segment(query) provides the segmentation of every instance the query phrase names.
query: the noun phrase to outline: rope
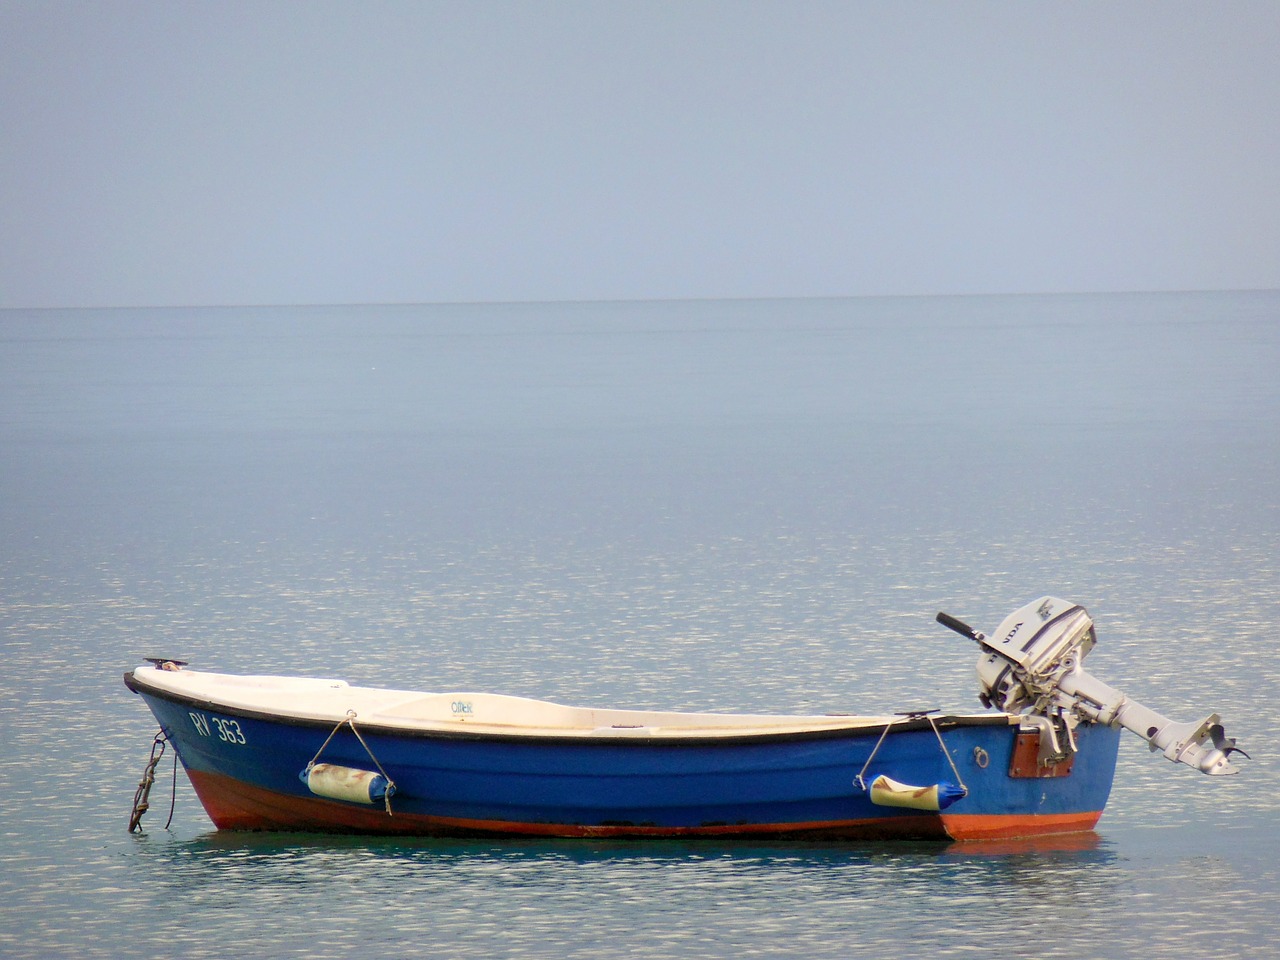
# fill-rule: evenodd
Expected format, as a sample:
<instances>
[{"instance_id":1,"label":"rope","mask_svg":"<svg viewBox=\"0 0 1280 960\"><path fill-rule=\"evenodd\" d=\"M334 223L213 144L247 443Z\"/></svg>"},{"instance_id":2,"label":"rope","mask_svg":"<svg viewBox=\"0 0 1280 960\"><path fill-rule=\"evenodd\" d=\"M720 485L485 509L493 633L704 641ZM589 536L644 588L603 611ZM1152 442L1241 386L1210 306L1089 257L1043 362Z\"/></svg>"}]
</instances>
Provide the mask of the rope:
<instances>
[{"instance_id":1,"label":"rope","mask_svg":"<svg viewBox=\"0 0 1280 960\"><path fill-rule=\"evenodd\" d=\"M382 766L356 727L354 722L357 717L356 711L348 710L346 716L334 728L311 760L304 769L304 773L309 773L314 767L325 749L337 733L344 725L349 726L352 732L365 750L371 760L388 784L388 789L383 797L386 810L388 816L392 816L391 801L391 795L395 789L395 783Z\"/></svg>"},{"instance_id":2,"label":"rope","mask_svg":"<svg viewBox=\"0 0 1280 960\"><path fill-rule=\"evenodd\" d=\"M135 793L129 824L129 833L141 833L141 819L149 808L149 796L151 788L155 781L155 771L164 754L168 738L162 728L154 737L148 762ZM176 753L175 751L174 766L174 802L176 802ZM173 808L172 802L169 819L164 829L167 829L172 820Z\"/></svg>"},{"instance_id":3,"label":"rope","mask_svg":"<svg viewBox=\"0 0 1280 960\"><path fill-rule=\"evenodd\" d=\"M956 778L957 784L967 796L968 790L932 716L927 712L921 711L907 714L900 720L891 720L885 727L875 746L854 781L865 793L869 791L864 779L864 775L878 752L892 727L905 721L923 716L927 719Z\"/></svg>"},{"instance_id":4,"label":"rope","mask_svg":"<svg viewBox=\"0 0 1280 960\"><path fill-rule=\"evenodd\" d=\"M932 716L928 716L930 724L947 759L956 778L957 784L967 797L968 790L961 776L955 763L946 747L940 732Z\"/></svg>"},{"instance_id":5,"label":"rope","mask_svg":"<svg viewBox=\"0 0 1280 960\"><path fill-rule=\"evenodd\" d=\"M314 767L320 756L341 727L350 722L353 717L356 716L355 711L348 711L347 716L336 725L319 749L307 765L304 771L309 771Z\"/></svg>"},{"instance_id":6,"label":"rope","mask_svg":"<svg viewBox=\"0 0 1280 960\"><path fill-rule=\"evenodd\" d=\"M171 802L168 817L164 829L169 829L173 819L176 803L176 779L178 760L177 750L175 748L172 761L171 784Z\"/></svg>"},{"instance_id":7,"label":"rope","mask_svg":"<svg viewBox=\"0 0 1280 960\"><path fill-rule=\"evenodd\" d=\"M860 772L856 776L854 781L864 792L868 792L863 776L880 748L892 726L903 721L893 720L888 723Z\"/></svg>"}]
</instances>

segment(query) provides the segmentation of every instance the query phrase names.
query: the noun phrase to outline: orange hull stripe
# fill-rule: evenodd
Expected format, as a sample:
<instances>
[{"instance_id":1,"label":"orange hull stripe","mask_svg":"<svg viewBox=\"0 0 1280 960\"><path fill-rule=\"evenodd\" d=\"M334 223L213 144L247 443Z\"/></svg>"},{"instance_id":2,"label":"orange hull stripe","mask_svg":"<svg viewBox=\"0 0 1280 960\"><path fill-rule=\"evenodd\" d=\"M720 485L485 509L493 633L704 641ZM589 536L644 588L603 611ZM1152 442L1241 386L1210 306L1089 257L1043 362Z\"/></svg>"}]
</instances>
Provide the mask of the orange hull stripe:
<instances>
[{"instance_id":1,"label":"orange hull stripe","mask_svg":"<svg viewBox=\"0 0 1280 960\"><path fill-rule=\"evenodd\" d=\"M188 775L203 806L219 830L338 830L403 835L495 834L560 837L799 836L819 838L902 838L972 840L1001 840L1092 831L1102 811L1067 814L1025 815L978 815L952 814L796 823L712 824L688 827L669 827L621 824L593 825L489 820L396 813L389 817L381 806L367 807L314 797L286 796L234 780L223 775L189 770Z\"/></svg>"},{"instance_id":2,"label":"orange hull stripe","mask_svg":"<svg viewBox=\"0 0 1280 960\"><path fill-rule=\"evenodd\" d=\"M941 814L944 829L954 840L977 840L1010 839L1053 834L1060 834L1091 831L1100 819L1102 811L1076 813L1033 815L1005 815Z\"/></svg>"}]
</instances>

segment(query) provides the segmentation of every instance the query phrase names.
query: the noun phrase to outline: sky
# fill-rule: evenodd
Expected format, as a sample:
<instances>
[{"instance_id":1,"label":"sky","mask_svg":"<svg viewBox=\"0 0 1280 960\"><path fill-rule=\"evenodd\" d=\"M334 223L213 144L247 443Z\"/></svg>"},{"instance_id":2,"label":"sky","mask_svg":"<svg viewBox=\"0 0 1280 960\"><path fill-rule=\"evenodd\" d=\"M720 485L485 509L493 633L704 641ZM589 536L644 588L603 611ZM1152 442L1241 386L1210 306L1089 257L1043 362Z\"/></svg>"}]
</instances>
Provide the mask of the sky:
<instances>
[{"instance_id":1,"label":"sky","mask_svg":"<svg viewBox=\"0 0 1280 960\"><path fill-rule=\"evenodd\" d=\"M1280 3L1273 2L728 2L566 2L361 2L0 0L0 308L790 297L1280 288Z\"/></svg>"}]
</instances>

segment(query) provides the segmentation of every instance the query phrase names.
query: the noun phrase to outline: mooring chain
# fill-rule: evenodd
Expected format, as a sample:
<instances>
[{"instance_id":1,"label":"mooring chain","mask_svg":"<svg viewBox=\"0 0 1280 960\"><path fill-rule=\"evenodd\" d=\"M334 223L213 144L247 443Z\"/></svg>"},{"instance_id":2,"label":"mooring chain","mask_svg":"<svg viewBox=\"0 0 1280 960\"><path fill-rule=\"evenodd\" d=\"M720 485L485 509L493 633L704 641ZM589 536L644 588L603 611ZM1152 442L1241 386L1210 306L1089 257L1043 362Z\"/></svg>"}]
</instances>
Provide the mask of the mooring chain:
<instances>
[{"instance_id":1,"label":"mooring chain","mask_svg":"<svg viewBox=\"0 0 1280 960\"><path fill-rule=\"evenodd\" d=\"M162 728L155 736L152 744L150 757L141 780L135 793L129 827L131 833L141 833L141 819L149 808L149 793L155 781L155 771L165 752L168 737ZM168 829L172 821L176 802L176 774L177 758L175 752L173 772L173 785L170 810L164 829Z\"/></svg>"}]
</instances>

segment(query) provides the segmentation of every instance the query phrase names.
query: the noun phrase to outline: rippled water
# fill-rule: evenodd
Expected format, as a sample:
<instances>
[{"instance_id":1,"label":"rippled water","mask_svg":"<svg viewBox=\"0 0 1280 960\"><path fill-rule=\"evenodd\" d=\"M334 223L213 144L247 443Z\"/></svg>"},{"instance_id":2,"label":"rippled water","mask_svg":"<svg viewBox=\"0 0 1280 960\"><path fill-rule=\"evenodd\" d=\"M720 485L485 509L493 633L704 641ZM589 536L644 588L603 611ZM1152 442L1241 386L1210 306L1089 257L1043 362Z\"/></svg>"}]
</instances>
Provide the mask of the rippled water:
<instances>
[{"instance_id":1,"label":"rippled water","mask_svg":"<svg viewBox=\"0 0 1280 960\"><path fill-rule=\"evenodd\" d=\"M0 313L0 619L4 649L0 791L0 955L346 956L555 957L1030 955L1049 957L1258 957L1278 948L1280 786L1269 741L1280 534L1280 294L186 311ZM1089 666L1101 678L1180 720L1219 710L1254 758L1235 779L1206 779L1123 742L1115 790L1096 837L1028 845L447 842L217 834L180 774L171 830L167 759L140 838L124 831L155 723L119 680L143 655L177 656L209 669L341 676L355 683L489 690L584 703L689 709L875 712L924 706L974 708L973 648L932 622L942 608L989 630L1012 608L1045 592L1086 603L1101 634Z\"/></svg>"}]
</instances>

